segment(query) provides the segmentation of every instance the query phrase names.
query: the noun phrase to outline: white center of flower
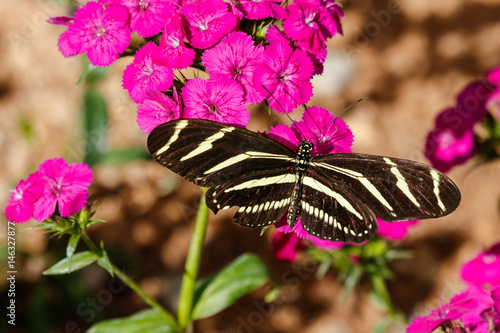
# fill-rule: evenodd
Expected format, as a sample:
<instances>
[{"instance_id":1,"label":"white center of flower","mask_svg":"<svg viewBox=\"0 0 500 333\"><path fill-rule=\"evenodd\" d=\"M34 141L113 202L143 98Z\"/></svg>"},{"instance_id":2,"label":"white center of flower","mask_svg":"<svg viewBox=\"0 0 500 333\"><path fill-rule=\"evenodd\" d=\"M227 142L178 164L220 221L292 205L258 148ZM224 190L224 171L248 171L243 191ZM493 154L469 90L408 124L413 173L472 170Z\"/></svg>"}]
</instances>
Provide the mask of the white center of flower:
<instances>
[{"instance_id":1,"label":"white center of flower","mask_svg":"<svg viewBox=\"0 0 500 333\"><path fill-rule=\"evenodd\" d=\"M168 39L168 44L170 47L175 49L176 48L180 45L180 39L174 36L169 36Z\"/></svg>"},{"instance_id":2,"label":"white center of flower","mask_svg":"<svg viewBox=\"0 0 500 333\"><path fill-rule=\"evenodd\" d=\"M316 13L311 13L309 16L305 17L304 22L305 25L307 26L311 25L309 24L314 21L316 16Z\"/></svg>"},{"instance_id":3,"label":"white center of flower","mask_svg":"<svg viewBox=\"0 0 500 333\"><path fill-rule=\"evenodd\" d=\"M452 131L448 129L448 130L443 131L442 133L439 141L438 144L441 149L445 149L452 145L456 142L456 139Z\"/></svg>"},{"instance_id":4,"label":"white center of flower","mask_svg":"<svg viewBox=\"0 0 500 333\"><path fill-rule=\"evenodd\" d=\"M140 0L138 4L140 6L140 10L143 11L147 10L147 9L149 5L147 1Z\"/></svg>"},{"instance_id":5,"label":"white center of flower","mask_svg":"<svg viewBox=\"0 0 500 333\"><path fill-rule=\"evenodd\" d=\"M491 264L497 261L497 256L493 254L487 254L482 257L482 259L483 263L487 264Z\"/></svg>"},{"instance_id":6,"label":"white center of flower","mask_svg":"<svg viewBox=\"0 0 500 333\"><path fill-rule=\"evenodd\" d=\"M23 195L23 191L21 190L19 191L13 190L10 191L14 194L13 196L13 200L17 202L17 201L21 200Z\"/></svg>"},{"instance_id":7,"label":"white center of flower","mask_svg":"<svg viewBox=\"0 0 500 333\"><path fill-rule=\"evenodd\" d=\"M198 28L203 31L208 30L209 28L208 22L204 21L205 20L200 20L198 24Z\"/></svg>"},{"instance_id":8,"label":"white center of flower","mask_svg":"<svg viewBox=\"0 0 500 333\"><path fill-rule=\"evenodd\" d=\"M96 36L99 37L103 37L106 33L106 29L105 31L104 27L97 27L95 28Z\"/></svg>"},{"instance_id":9,"label":"white center of flower","mask_svg":"<svg viewBox=\"0 0 500 333\"><path fill-rule=\"evenodd\" d=\"M145 76L149 76L154 72L154 68L153 67L148 65L144 65L142 68L142 74Z\"/></svg>"}]
</instances>

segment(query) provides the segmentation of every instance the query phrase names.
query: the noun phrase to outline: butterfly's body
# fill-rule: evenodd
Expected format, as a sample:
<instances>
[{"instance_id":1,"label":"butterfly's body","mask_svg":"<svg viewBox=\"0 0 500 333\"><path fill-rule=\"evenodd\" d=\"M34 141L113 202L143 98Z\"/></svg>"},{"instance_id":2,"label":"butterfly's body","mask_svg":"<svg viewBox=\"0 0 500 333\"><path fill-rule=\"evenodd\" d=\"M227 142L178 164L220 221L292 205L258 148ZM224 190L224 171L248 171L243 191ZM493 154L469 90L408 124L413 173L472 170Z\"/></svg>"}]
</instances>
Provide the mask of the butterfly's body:
<instances>
[{"instance_id":1,"label":"butterfly's body","mask_svg":"<svg viewBox=\"0 0 500 333\"><path fill-rule=\"evenodd\" d=\"M377 231L376 215L387 222L440 217L451 213L460 203L460 193L457 187L447 176L424 164L412 161L381 156L352 153L343 153L311 156L313 144L307 140L301 143L297 152L290 150L286 146L263 135L241 128L202 119L180 119L163 124L152 131L148 139L148 147L153 159L197 185L210 188L206 194L208 207L214 212L234 206L239 207L232 221L247 227L263 227L276 223L288 212L287 221L291 228L295 225L299 216L302 226L309 234L325 240L361 242L371 238Z\"/></svg>"}]
</instances>

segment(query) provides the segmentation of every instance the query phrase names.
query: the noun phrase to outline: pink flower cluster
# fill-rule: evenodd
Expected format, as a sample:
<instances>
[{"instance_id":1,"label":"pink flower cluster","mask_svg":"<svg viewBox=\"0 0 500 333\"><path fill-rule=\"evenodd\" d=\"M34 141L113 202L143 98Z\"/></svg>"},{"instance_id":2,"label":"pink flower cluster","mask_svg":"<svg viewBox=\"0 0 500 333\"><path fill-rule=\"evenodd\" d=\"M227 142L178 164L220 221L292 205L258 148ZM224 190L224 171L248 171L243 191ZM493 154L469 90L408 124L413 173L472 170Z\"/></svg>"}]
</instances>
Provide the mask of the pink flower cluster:
<instances>
[{"instance_id":1,"label":"pink flower cluster","mask_svg":"<svg viewBox=\"0 0 500 333\"><path fill-rule=\"evenodd\" d=\"M150 132L153 128L166 121L179 118L202 118L243 126L248 123L249 115L244 103L257 104L266 99L272 108L279 111L290 112L299 105L308 102L312 94L311 77L322 72L322 64L326 58L326 40L338 33L342 33L340 21L343 15L340 5L331 0L297 0L283 8L278 0L243 1L203 0L101 0L88 2L76 11L74 18L63 17L51 18L48 22L69 26L59 39L59 47L64 57L86 53L91 63L97 66L108 66L126 51L133 52L135 48L129 47L132 32L149 39L135 53L133 61L126 69L123 76L123 86L135 102L140 104L137 119L140 128L145 132ZM265 20L270 18L283 20L283 33L274 25L267 26L267 32L256 46L253 37L254 31L245 32L244 28L265 26L251 20ZM202 69L209 73L209 80L197 78L188 80L174 76L174 71L188 67ZM174 87L180 90L178 94Z\"/></svg>"},{"instance_id":2,"label":"pink flower cluster","mask_svg":"<svg viewBox=\"0 0 500 333\"><path fill-rule=\"evenodd\" d=\"M12 192L4 212L10 222L24 222L32 218L39 221L43 221L51 217L57 210L62 217L67 217L79 211L87 203L88 189L92 180L92 173L89 167L83 163L69 164L62 158L55 158L44 162L39 167L37 171L29 175L26 180L20 180Z\"/></svg>"},{"instance_id":3,"label":"pink flower cluster","mask_svg":"<svg viewBox=\"0 0 500 333\"><path fill-rule=\"evenodd\" d=\"M440 326L448 332L463 332L486 333L498 332L500 329L500 243L497 243L487 250L481 253L462 267L461 274L462 278L468 283L465 291L453 297L449 303L445 304L438 308L433 310L426 316L416 318L408 327L406 332L411 333L426 333L431 332Z\"/></svg>"},{"instance_id":4,"label":"pink flower cluster","mask_svg":"<svg viewBox=\"0 0 500 333\"><path fill-rule=\"evenodd\" d=\"M487 105L500 102L500 67L497 67L486 75L486 81L477 81L470 84L457 96L457 102L455 106L444 110L437 117L435 121L435 127L428 135L425 148L425 154L435 168L445 173L454 166L464 163L475 155L474 126L488 114Z\"/></svg>"}]
</instances>

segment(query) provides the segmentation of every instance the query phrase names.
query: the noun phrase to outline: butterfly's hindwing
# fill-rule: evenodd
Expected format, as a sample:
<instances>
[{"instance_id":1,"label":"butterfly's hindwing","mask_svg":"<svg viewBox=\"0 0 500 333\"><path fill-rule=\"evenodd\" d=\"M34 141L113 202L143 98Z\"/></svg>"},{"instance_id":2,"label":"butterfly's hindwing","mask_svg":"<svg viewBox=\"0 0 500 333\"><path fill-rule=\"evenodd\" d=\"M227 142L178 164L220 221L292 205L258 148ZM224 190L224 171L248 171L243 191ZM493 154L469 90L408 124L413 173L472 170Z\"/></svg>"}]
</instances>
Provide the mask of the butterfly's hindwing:
<instances>
[{"instance_id":1,"label":"butterfly's hindwing","mask_svg":"<svg viewBox=\"0 0 500 333\"><path fill-rule=\"evenodd\" d=\"M200 186L209 187L224 183L251 172L281 169L290 162L294 160L295 153L279 143L262 135L243 129L211 121L198 119L182 119L164 123L153 130L148 137L148 148L153 158L163 165L190 181Z\"/></svg>"},{"instance_id":2,"label":"butterfly's hindwing","mask_svg":"<svg viewBox=\"0 0 500 333\"><path fill-rule=\"evenodd\" d=\"M375 215L388 222L431 218L443 216L455 210L460 201L460 192L454 183L444 174L424 164L408 160L363 154L348 153L319 156L314 156L310 171L330 180L333 188L342 193L352 193L366 204L373 211Z\"/></svg>"},{"instance_id":3,"label":"butterfly's hindwing","mask_svg":"<svg viewBox=\"0 0 500 333\"><path fill-rule=\"evenodd\" d=\"M226 183L215 186L209 189L206 194L208 207L215 213L222 209L226 209L233 206L239 207L232 221L243 226L255 228L267 226L275 223L285 214L289 206L291 200L291 196L296 180L296 175L289 173L284 173L283 169L256 172L252 172Z\"/></svg>"}]
</instances>

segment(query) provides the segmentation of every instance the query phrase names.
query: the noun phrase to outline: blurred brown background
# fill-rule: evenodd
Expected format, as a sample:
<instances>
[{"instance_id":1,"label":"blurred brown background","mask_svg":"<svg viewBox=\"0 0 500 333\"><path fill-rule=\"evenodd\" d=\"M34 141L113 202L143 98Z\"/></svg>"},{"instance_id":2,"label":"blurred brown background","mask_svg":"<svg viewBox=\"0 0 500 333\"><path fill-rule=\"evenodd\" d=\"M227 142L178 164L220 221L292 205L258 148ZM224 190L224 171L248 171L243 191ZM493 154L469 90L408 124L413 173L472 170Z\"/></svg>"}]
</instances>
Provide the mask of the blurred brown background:
<instances>
[{"instance_id":1,"label":"blurred brown background","mask_svg":"<svg viewBox=\"0 0 500 333\"><path fill-rule=\"evenodd\" d=\"M437 115L443 108L454 105L456 95L469 83L500 63L500 0L383 1L344 0L344 37L338 36L329 41L329 56L324 74L314 80L315 98L308 104L324 106L334 113L363 96L364 101L342 116L355 134L355 151L425 161L423 154L424 141ZM82 159L82 142L77 130L83 85L74 86L82 70L81 57L65 59L57 50L57 37L65 28L44 23L48 17L70 14L68 7L54 1L21 0L0 2L0 151L0 201L4 207L12 187L46 159L63 156L74 162ZM96 242L103 239L113 260L122 267L150 294L172 310L175 304L198 201L201 191L150 160L119 165L98 166L94 171L92 198L99 201L98 217L109 222L92 228L91 235ZM347 301L333 271L319 281L299 263L287 264L276 261L271 253L269 232L259 238L259 231L243 229L231 223L231 211L210 218L200 276L214 273L245 251L255 252L271 267L282 286L281 304L262 310L261 303L266 287L253 292L222 313L194 324L196 332L368 332L383 319L383 313L369 296L367 284L362 284ZM466 165L453 169L450 175L462 191L462 203L455 213L442 219L425 221L413 229L400 246L414 251L413 259L395 262L392 266L396 276L389 286L394 302L410 317L425 313L462 289L459 267L483 249L500 240L499 198L500 192L499 162L477 166L474 160ZM88 311L89 299L96 299L114 283L101 268L94 265L68 277L45 277L40 273L64 255L64 241L49 238L37 230L21 231L29 222L17 227L17 332L64 332L64 324L72 320L83 330L101 319L128 315L146 306L128 289L119 290L92 312ZM112 66L110 75L100 84L100 90L107 97L110 116L109 147L145 146L146 135L140 131L135 121L136 106L121 87L121 74L131 59L121 59ZM254 109L249 129L264 130L284 119ZM6 299L6 267L0 270L1 300ZM5 245L6 223L2 215L0 244ZM282 277L290 271L301 283L291 283ZM402 325L391 327L392 332L405 331Z\"/></svg>"}]
</instances>

